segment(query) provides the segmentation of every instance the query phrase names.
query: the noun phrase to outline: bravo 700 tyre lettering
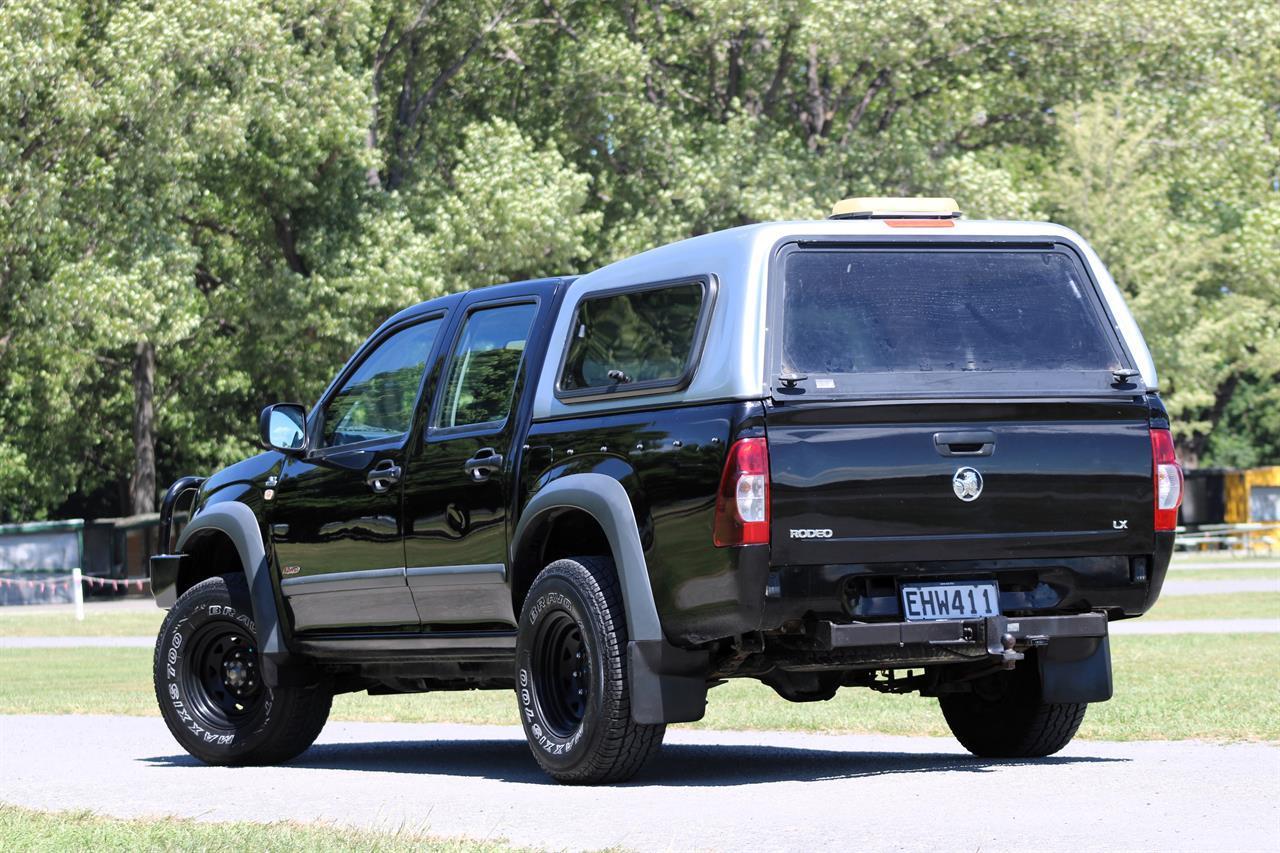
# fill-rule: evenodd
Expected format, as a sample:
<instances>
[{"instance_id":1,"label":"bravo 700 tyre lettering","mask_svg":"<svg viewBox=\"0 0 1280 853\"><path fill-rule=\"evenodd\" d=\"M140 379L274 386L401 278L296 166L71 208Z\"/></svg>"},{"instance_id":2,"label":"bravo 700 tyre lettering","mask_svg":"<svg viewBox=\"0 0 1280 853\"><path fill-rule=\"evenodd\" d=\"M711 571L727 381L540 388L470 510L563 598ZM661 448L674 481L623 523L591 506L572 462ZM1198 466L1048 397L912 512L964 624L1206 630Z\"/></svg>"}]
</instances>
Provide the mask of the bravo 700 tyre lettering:
<instances>
[{"instance_id":1,"label":"bravo 700 tyre lettering","mask_svg":"<svg viewBox=\"0 0 1280 853\"><path fill-rule=\"evenodd\" d=\"M522 724L535 759L557 782L586 784L624 781L634 775L660 747L666 726L637 724L631 718L627 662L627 628L619 583L611 560L598 557L561 559L547 566L534 581L522 608L516 656L516 693Z\"/></svg>"},{"instance_id":2,"label":"bravo 700 tyre lettering","mask_svg":"<svg viewBox=\"0 0 1280 853\"><path fill-rule=\"evenodd\" d=\"M270 688L262 682L257 636L244 575L229 574L204 580L183 594L165 619L158 638L154 658L154 685L159 708L172 734L190 755L214 765L259 765L283 762L301 753L316 739L328 717L332 693L324 687L294 688Z\"/></svg>"}]
</instances>

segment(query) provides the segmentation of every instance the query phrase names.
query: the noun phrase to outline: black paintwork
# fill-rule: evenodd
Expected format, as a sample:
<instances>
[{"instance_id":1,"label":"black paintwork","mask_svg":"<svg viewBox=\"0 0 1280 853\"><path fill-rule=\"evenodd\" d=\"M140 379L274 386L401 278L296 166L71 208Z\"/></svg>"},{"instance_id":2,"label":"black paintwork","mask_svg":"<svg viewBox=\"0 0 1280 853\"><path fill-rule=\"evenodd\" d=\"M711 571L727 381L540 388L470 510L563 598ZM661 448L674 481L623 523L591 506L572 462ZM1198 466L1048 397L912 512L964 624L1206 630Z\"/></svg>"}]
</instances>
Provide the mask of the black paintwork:
<instances>
[{"instance_id":1,"label":"black paintwork","mask_svg":"<svg viewBox=\"0 0 1280 853\"><path fill-rule=\"evenodd\" d=\"M412 569L475 566L505 566L509 537L514 525L516 492L508 487L521 463L523 443L532 404L531 378L538 375L563 288L549 292L542 286L511 287L474 292L462 306L437 370L443 371L457 331L470 311L526 303L537 297L538 314L531 329L514 390L511 413L502 423L438 429L421 422L408 461L403 493L405 527L404 546L406 565ZM426 582L426 578L409 579L421 622L427 629L452 630L463 624L509 630L517 620L509 588L493 589L491 574L479 573L484 580L473 584ZM482 459L500 457L494 468L477 468Z\"/></svg>"},{"instance_id":2,"label":"black paintwork","mask_svg":"<svg viewBox=\"0 0 1280 853\"><path fill-rule=\"evenodd\" d=\"M403 578L368 575L316 590L327 575L404 568L399 489L379 495L366 482L367 471L383 459L403 464L404 454L397 441L306 459L289 459L282 468L275 496L267 508L271 545L274 551L276 577L283 580L282 590L291 605L294 631L347 627L417 625L417 615Z\"/></svg>"},{"instance_id":3,"label":"black paintwork","mask_svg":"<svg viewBox=\"0 0 1280 853\"><path fill-rule=\"evenodd\" d=\"M532 494L558 478L587 471L621 482L630 497L663 632L676 645L717 650L717 642L761 632L792 644L816 620L898 621L898 584L905 579L994 577L1001 583L1003 608L1012 616L1107 611L1114 617L1142 614L1155 600L1170 558L1172 534L1152 534L1149 428L1168 425L1164 408L1157 396L1084 399L841 402L791 399L723 402L644 409L640 400L621 401L617 411L532 423L532 392L568 279L509 285L433 300L395 315L357 351L321 397L308 421L309 442L315 443L319 410L385 332L413 319L440 314L446 319L425 369L413 426L401 441L371 442L327 452L264 452L214 474L200 485L196 508L227 500L246 503L261 521L286 643L298 657L359 675L352 687L403 690L509 685L513 629L523 593L542 562L526 567L508 551L516 522ZM430 406L465 315L481 303L536 298L540 309L526 347L510 417L499 425L458 430L428 429ZM768 436L771 458L773 544L718 549L711 544L716 494L729 445L748 436ZM986 479L983 499L971 504L956 500L949 480L959 465L978 467ZM403 468L400 483L382 495L366 481L372 466L389 461ZM487 478L473 479L465 464L486 448L504 457ZM161 555L157 567L182 590L200 578ZM551 548L599 547L591 532L571 530ZM831 539L791 539L792 528L831 528ZM716 672L739 673L720 655ZM732 665L753 659L744 651Z\"/></svg>"},{"instance_id":4,"label":"black paintwork","mask_svg":"<svg viewBox=\"0 0 1280 853\"><path fill-rule=\"evenodd\" d=\"M769 407L767 421L772 477L774 563L785 565L860 562L961 560L1147 554L1153 530L1148 409L1141 399L1121 402L1066 401L1030 403L966 402L868 407L835 403L780 403ZM973 467L984 478L981 498L965 503L952 492L952 477L959 469ZM934 438L941 433L967 439L957 454ZM792 538L794 529L832 531L829 538ZM985 433L987 444L974 441L973 432Z\"/></svg>"},{"instance_id":5,"label":"black paintwork","mask_svg":"<svg viewBox=\"0 0 1280 853\"><path fill-rule=\"evenodd\" d=\"M631 497L659 614L668 637L692 643L732 635L758 626L767 567L767 547L718 549L711 546L716 495L728 445L738 438L762 433L761 404L726 403L601 415L535 424L530 431L521 486L526 495L559 477L584 472L603 473L621 482Z\"/></svg>"}]
</instances>

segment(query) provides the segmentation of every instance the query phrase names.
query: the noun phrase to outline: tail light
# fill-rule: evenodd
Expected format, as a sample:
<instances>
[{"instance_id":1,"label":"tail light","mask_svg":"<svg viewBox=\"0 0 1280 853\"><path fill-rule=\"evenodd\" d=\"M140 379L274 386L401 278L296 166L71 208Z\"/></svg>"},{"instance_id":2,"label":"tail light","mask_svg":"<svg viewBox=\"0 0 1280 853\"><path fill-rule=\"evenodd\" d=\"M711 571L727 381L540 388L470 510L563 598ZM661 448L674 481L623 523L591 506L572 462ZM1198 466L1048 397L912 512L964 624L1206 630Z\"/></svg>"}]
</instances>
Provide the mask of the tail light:
<instances>
[{"instance_id":1,"label":"tail light","mask_svg":"<svg viewBox=\"0 0 1280 853\"><path fill-rule=\"evenodd\" d=\"M1171 531L1176 528L1178 511L1182 501L1184 476L1181 466L1177 463L1171 432L1166 429L1152 429L1151 434L1153 465L1154 507L1154 530L1159 531Z\"/></svg>"},{"instance_id":2,"label":"tail light","mask_svg":"<svg viewBox=\"0 0 1280 853\"><path fill-rule=\"evenodd\" d=\"M763 438L746 438L736 442L729 449L717 497L714 528L714 544L719 547L753 544L767 544L770 540L769 476L767 441Z\"/></svg>"}]
</instances>

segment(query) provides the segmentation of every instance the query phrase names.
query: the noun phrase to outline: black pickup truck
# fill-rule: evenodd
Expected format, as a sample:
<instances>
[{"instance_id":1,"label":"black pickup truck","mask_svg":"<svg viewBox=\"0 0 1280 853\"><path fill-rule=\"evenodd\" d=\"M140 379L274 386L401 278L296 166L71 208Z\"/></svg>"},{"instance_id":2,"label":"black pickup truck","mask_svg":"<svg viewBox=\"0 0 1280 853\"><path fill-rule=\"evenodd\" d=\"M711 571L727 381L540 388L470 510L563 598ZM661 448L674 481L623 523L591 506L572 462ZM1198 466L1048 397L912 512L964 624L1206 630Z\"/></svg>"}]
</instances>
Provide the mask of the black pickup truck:
<instances>
[{"instance_id":1,"label":"black pickup truck","mask_svg":"<svg viewBox=\"0 0 1280 853\"><path fill-rule=\"evenodd\" d=\"M265 764L295 757L318 737L335 693L511 689L535 760L556 780L583 783L629 779L659 747L667 723L700 719L709 688L735 676L759 679L791 702L831 700L842 686L933 696L964 747L983 757L1040 757L1060 750L1074 735L1089 704L1111 697L1108 622L1143 614L1158 597L1171 552L1182 483L1150 354L1113 280L1081 237L1053 224L961 220L945 200L859 199L841 203L830 220L749 225L664 246L582 276L507 284L432 300L396 313L356 352L312 408L277 403L261 413L262 453L205 478L182 478L164 497L164 550L150 561L157 603L170 610L155 647L155 690L167 726L189 753L212 764ZM171 519L192 495L190 520L171 543Z\"/></svg>"}]
</instances>

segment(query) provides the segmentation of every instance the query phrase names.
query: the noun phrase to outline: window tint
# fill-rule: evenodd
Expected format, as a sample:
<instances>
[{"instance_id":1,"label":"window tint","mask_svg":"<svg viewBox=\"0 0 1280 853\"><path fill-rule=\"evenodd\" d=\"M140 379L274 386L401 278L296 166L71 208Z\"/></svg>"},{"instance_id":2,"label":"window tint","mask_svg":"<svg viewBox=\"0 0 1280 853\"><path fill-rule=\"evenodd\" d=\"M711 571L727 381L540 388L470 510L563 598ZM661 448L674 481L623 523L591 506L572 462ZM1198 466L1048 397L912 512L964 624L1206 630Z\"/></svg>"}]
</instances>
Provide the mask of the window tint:
<instances>
[{"instance_id":1,"label":"window tint","mask_svg":"<svg viewBox=\"0 0 1280 853\"><path fill-rule=\"evenodd\" d=\"M584 299L579 307L560 384L563 391L631 384L672 382L679 379L687 369L704 297L704 288L701 283L693 282L678 285Z\"/></svg>"},{"instance_id":2,"label":"window tint","mask_svg":"<svg viewBox=\"0 0 1280 853\"><path fill-rule=\"evenodd\" d=\"M1119 364L1095 310L1090 286L1071 259L1061 252L816 250L793 252L786 261L783 333L783 369L808 374L840 374L1068 370L1109 370Z\"/></svg>"},{"instance_id":3,"label":"window tint","mask_svg":"<svg viewBox=\"0 0 1280 853\"><path fill-rule=\"evenodd\" d=\"M470 314L451 359L443 397L434 425L440 429L502 420L507 416L527 337L537 311L537 305L525 303L481 310Z\"/></svg>"},{"instance_id":4,"label":"window tint","mask_svg":"<svg viewBox=\"0 0 1280 853\"><path fill-rule=\"evenodd\" d=\"M322 432L322 446L338 446L371 439L394 437L408 432L423 372L442 321L437 319L411 326L396 333L379 345L360 365L330 401L325 413Z\"/></svg>"}]
</instances>

